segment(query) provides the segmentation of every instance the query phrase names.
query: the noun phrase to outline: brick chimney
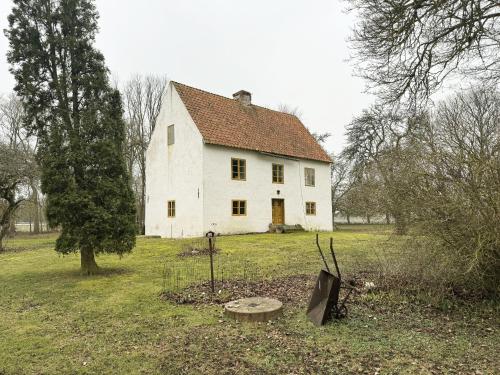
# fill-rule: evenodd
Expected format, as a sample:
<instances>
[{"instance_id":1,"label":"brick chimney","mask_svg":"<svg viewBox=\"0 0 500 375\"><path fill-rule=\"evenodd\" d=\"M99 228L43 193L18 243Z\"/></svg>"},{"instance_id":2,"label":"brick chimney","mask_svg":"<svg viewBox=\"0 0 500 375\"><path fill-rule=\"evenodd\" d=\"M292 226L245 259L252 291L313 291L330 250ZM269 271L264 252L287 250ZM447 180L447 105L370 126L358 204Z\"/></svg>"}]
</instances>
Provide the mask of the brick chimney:
<instances>
[{"instance_id":1,"label":"brick chimney","mask_svg":"<svg viewBox=\"0 0 500 375\"><path fill-rule=\"evenodd\" d=\"M246 106L252 105L251 104L251 93L247 91L243 90L241 90L233 94L233 98L236 100L237 100L242 104Z\"/></svg>"}]
</instances>

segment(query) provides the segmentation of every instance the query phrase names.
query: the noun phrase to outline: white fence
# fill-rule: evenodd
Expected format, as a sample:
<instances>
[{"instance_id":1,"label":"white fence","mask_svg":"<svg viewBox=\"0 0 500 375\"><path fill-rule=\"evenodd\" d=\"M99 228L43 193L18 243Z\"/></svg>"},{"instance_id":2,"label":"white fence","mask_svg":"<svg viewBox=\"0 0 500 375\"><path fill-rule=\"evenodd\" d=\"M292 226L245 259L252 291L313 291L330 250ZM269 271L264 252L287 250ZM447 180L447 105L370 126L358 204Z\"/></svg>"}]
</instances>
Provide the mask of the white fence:
<instances>
[{"instance_id":1,"label":"white fence","mask_svg":"<svg viewBox=\"0 0 500 375\"><path fill-rule=\"evenodd\" d=\"M350 224L367 224L367 220L366 217L352 216L350 218ZM387 223L386 218L385 216L375 216L370 218L370 223L373 224L385 224ZM348 222L347 218L345 216L339 215L335 215L335 223L338 224L347 224ZM391 223L393 222L391 218Z\"/></svg>"},{"instance_id":2,"label":"white fence","mask_svg":"<svg viewBox=\"0 0 500 375\"><path fill-rule=\"evenodd\" d=\"M29 232L33 231L34 225L32 222L31 224L28 222L19 222L15 224L16 230L16 231L21 232ZM40 230L43 231L47 231L47 224L45 223L40 223Z\"/></svg>"}]
</instances>

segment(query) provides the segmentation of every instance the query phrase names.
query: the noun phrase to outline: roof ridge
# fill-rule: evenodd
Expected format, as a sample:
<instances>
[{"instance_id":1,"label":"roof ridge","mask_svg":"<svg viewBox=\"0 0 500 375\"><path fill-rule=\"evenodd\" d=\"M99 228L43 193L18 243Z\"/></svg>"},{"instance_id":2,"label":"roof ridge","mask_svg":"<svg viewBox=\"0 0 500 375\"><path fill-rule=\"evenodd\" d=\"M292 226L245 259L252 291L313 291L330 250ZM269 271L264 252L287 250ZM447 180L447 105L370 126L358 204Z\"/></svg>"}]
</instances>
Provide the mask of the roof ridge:
<instances>
[{"instance_id":1,"label":"roof ridge","mask_svg":"<svg viewBox=\"0 0 500 375\"><path fill-rule=\"evenodd\" d=\"M219 94L211 92L192 86L172 80L171 79L171 83L183 86L205 93L212 95L213 95L229 100L235 100L235 99ZM251 106L260 108L287 115L295 117L300 121L303 122L294 114L289 113L266 107L254 104L251 104Z\"/></svg>"},{"instance_id":2,"label":"roof ridge","mask_svg":"<svg viewBox=\"0 0 500 375\"><path fill-rule=\"evenodd\" d=\"M228 97L218 94L201 89L193 86L188 85L175 81L171 80L172 83L183 86L208 94L213 95L226 99L231 100L235 100Z\"/></svg>"}]
</instances>

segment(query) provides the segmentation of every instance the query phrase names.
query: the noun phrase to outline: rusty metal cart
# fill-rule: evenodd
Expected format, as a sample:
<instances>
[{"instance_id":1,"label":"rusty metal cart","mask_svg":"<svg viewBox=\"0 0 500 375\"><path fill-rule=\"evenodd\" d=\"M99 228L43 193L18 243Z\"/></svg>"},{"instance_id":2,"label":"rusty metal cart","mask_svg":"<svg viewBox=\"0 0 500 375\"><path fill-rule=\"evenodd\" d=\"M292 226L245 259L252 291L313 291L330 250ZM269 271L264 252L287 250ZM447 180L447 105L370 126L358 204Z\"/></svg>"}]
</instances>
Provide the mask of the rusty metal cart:
<instances>
[{"instance_id":1,"label":"rusty metal cart","mask_svg":"<svg viewBox=\"0 0 500 375\"><path fill-rule=\"evenodd\" d=\"M333 238L330 238L330 251L335 269L336 275L332 273L319 243L319 236L317 233L316 238L316 244L325 267L321 270L316 282L315 288L312 294L307 311L307 315L312 322L318 326L323 325L332 318L339 319L347 316L348 311L346 303L350 295L354 289L351 285L347 285L342 282L341 274L339 268L333 247ZM339 299L341 288L346 290L345 296L340 302Z\"/></svg>"}]
</instances>

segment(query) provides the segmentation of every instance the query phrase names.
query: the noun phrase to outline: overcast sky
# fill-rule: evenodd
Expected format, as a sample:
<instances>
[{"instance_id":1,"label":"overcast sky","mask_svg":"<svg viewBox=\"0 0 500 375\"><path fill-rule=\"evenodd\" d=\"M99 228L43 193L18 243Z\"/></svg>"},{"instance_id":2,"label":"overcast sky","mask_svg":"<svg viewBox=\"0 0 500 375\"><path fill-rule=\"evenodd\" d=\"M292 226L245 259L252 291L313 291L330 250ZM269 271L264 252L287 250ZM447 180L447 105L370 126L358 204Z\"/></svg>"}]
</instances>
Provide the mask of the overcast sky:
<instances>
[{"instance_id":1,"label":"overcast sky","mask_svg":"<svg viewBox=\"0 0 500 375\"><path fill-rule=\"evenodd\" d=\"M226 0L171 1L163 0L96 0L100 17L100 31L97 38L97 46L103 52L112 74L122 83L135 74L159 74L180 82L228 97L240 89L251 91L253 103L275 109L282 103L300 109L303 122L313 131L333 133L326 146L329 151L339 152L344 142L344 128L351 118L372 102L372 98L363 93L364 84L360 79L352 76L352 65L348 62L349 52L347 42L354 21L352 16L344 13L346 3L340 0L278 0L248 0L244 1ZM15 84L8 70L5 54L8 46L4 33L0 37L0 93L9 93ZM12 6L11 0L1 0L0 5L0 30L7 27L7 16Z\"/></svg>"}]
</instances>

